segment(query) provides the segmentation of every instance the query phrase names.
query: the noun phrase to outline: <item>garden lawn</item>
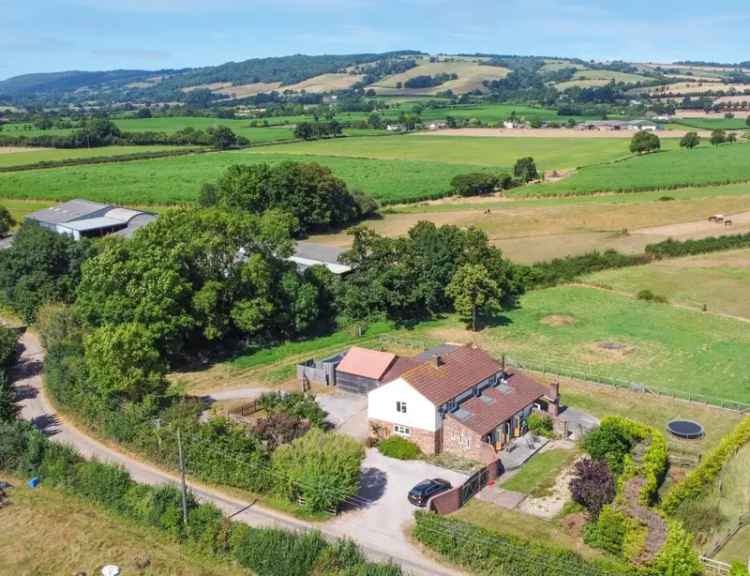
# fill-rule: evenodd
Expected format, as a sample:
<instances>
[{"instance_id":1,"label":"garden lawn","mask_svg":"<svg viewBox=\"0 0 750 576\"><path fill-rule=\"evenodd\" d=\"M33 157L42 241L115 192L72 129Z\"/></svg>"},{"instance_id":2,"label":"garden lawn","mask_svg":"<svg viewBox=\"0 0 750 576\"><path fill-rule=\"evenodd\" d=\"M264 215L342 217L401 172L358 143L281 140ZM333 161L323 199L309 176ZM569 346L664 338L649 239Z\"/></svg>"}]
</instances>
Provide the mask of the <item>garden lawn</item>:
<instances>
[{"instance_id":1,"label":"garden lawn","mask_svg":"<svg viewBox=\"0 0 750 576\"><path fill-rule=\"evenodd\" d=\"M521 195L581 195L605 192L629 192L645 190L669 190L686 187L716 185L750 181L750 144L746 143L723 144L717 147L705 145L693 150L670 150L631 158L621 162L583 168L570 177L555 183L543 184L521 188L515 193ZM662 146L669 140L662 140Z\"/></svg>"},{"instance_id":2,"label":"garden lawn","mask_svg":"<svg viewBox=\"0 0 750 576\"><path fill-rule=\"evenodd\" d=\"M605 287L635 295L641 290L647 289L656 294L667 297L669 301L699 308L706 304L708 310L750 318L750 250L734 250L680 258L661 260L647 265L600 272L582 278L581 282Z\"/></svg>"},{"instance_id":3,"label":"garden lawn","mask_svg":"<svg viewBox=\"0 0 750 576\"><path fill-rule=\"evenodd\" d=\"M176 543L159 531L137 525L78 498L43 486L31 491L20 481L10 479L18 487L10 491L11 506L0 510L0 526L3 536L0 540L0 574L24 575L97 574L104 564L118 564L125 574L139 574L145 576L172 574L184 576L248 576L248 571L219 559L202 557L192 550ZM151 562L147 568L139 569L135 562L147 558Z\"/></svg>"},{"instance_id":4,"label":"garden lawn","mask_svg":"<svg viewBox=\"0 0 750 576\"><path fill-rule=\"evenodd\" d=\"M500 171L510 172L518 158L530 156L534 158L539 170L567 169L614 160L628 156L628 143L622 139L605 139L583 138L578 139L530 138L495 138L422 135L417 134L392 137L323 140L258 149L256 153L282 153L306 155L340 156L386 160L409 160L496 167Z\"/></svg>"},{"instance_id":5,"label":"garden lawn","mask_svg":"<svg viewBox=\"0 0 750 576\"><path fill-rule=\"evenodd\" d=\"M112 156L123 156L153 152L159 152L184 149L184 147L154 145L156 146L112 146L95 148L69 149L26 149L22 151L3 154L0 148L0 168L34 164L42 162L50 162L88 158L98 158Z\"/></svg>"},{"instance_id":6,"label":"garden lawn","mask_svg":"<svg viewBox=\"0 0 750 576\"><path fill-rule=\"evenodd\" d=\"M533 496L544 496L549 489L554 485L556 479L565 467L575 459L577 452L573 450L555 449L541 452L532 457L522 468L507 481L501 484L502 489L519 492Z\"/></svg>"},{"instance_id":7,"label":"garden lawn","mask_svg":"<svg viewBox=\"0 0 750 576\"><path fill-rule=\"evenodd\" d=\"M599 289L575 286L563 286L530 292L521 298L519 307L504 314L494 325L475 335L465 332L463 324L425 330L426 335L448 341L474 339L497 355L504 353L533 367L586 379L619 379L643 384L652 389L672 392L688 397L702 395L718 402L722 400L750 403L750 378L746 372L750 335L747 323L663 304L651 304Z\"/></svg>"},{"instance_id":8,"label":"garden lawn","mask_svg":"<svg viewBox=\"0 0 750 576\"><path fill-rule=\"evenodd\" d=\"M438 196L449 191L450 181L455 175L472 171L494 172L493 167L479 167L470 165L400 159L388 160L276 153L279 147L270 146L264 148L129 162L125 163L70 167L24 172L0 174L0 198L20 198L62 200L83 197L93 201L112 202L124 204L170 204L195 202L202 183L216 181L232 164L275 163L286 161L315 162L328 167L352 187L366 192L381 201L390 202ZM353 145L368 138L344 139ZM372 139L376 141L391 139L386 137Z\"/></svg>"}]
</instances>

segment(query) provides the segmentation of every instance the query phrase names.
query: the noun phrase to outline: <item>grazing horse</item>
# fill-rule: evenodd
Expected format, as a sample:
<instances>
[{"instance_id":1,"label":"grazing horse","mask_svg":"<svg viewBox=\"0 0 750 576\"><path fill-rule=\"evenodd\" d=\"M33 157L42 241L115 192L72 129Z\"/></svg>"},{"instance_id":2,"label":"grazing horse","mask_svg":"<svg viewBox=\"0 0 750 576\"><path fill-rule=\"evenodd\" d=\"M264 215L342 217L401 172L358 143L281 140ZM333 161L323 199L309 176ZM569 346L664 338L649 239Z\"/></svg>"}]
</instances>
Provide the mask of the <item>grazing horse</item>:
<instances>
[{"instance_id":1,"label":"grazing horse","mask_svg":"<svg viewBox=\"0 0 750 576\"><path fill-rule=\"evenodd\" d=\"M725 219L724 221L724 225L727 226L732 226L733 223L731 219Z\"/></svg>"}]
</instances>

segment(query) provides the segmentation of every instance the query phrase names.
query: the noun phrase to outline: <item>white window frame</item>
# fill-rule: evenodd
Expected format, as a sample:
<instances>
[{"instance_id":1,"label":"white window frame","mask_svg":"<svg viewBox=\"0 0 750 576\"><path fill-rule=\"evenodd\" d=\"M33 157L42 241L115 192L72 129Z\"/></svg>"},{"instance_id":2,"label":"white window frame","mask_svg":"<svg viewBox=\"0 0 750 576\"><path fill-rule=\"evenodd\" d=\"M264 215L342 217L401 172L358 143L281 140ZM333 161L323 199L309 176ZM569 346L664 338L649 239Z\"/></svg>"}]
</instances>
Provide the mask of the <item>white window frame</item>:
<instances>
[{"instance_id":1,"label":"white window frame","mask_svg":"<svg viewBox=\"0 0 750 576\"><path fill-rule=\"evenodd\" d=\"M396 410L398 413L407 414L407 403L404 401L397 401L396 404Z\"/></svg>"},{"instance_id":2,"label":"white window frame","mask_svg":"<svg viewBox=\"0 0 750 576\"><path fill-rule=\"evenodd\" d=\"M406 437L410 436L410 429L409 427L398 424L394 424L393 429L394 433L401 436L406 436Z\"/></svg>"}]
</instances>

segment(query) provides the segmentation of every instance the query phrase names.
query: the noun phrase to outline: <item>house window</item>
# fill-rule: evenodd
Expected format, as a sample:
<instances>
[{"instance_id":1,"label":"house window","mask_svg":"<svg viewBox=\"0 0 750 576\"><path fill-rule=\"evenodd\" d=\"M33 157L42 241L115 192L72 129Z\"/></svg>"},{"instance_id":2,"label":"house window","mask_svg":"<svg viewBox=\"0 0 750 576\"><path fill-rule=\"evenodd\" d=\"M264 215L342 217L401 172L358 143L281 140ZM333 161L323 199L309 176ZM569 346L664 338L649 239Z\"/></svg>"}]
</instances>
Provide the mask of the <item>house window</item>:
<instances>
[{"instance_id":1,"label":"house window","mask_svg":"<svg viewBox=\"0 0 750 576\"><path fill-rule=\"evenodd\" d=\"M397 434L404 436L409 436L410 434L410 428L400 425L396 424L395 426L394 424L394 432Z\"/></svg>"},{"instance_id":2,"label":"house window","mask_svg":"<svg viewBox=\"0 0 750 576\"><path fill-rule=\"evenodd\" d=\"M397 412L402 413L407 413L407 403L405 402L397 401L396 404L396 408Z\"/></svg>"}]
</instances>

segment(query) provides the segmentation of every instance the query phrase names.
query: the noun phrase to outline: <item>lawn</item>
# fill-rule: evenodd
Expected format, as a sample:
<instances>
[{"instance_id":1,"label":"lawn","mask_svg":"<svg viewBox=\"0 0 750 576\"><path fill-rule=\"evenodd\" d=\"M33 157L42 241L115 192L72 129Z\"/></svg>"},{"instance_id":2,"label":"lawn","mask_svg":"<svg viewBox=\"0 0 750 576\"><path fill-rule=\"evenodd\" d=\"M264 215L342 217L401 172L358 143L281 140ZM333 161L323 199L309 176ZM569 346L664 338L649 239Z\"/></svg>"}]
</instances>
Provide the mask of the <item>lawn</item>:
<instances>
[{"instance_id":1,"label":"lawn","mask_svg":"<svg viewBox=\"0 0 750 576\"><path fill-rule=\"evenodd\" d=\"M88 158L97 158L111 156L124 156L132 154L139 154L153 152L159 152L171 150L179 150L181 147L155 145L157 146L113 146L96 148L70 149L26 149L22 151L4 154L0 148L0 167L7 167L65 160Z\"/></svg>"},{"instance_id":2,"label":"lawn","mask_svg":"<svg viewBox=\"0 0 750 576\"><path fill-rule=\"evenodd\" d=\"M750 181L750 144L746 143L720 145L719 147L705 146L692 150L678 150L656 153L619 162L583 168L570 177L558 182L522 188L516 193L522 195L581 195L605 192L628 192L644 190L669 190L683 187L716 185ZM669 142L662 139L662 144Z\"/></svg>"},{"instance_id":3,"label":"lawn","mask_svg":"<svg viewBox=\"0 0 750 576\"><path fill-rule=\"evenodd\" d=\"M385 160L407 160L469 165L494 166L499 170L510 171L518 158L529 156L534 158L540 170L564 169L610 161L628 156L628 142L618 139L492 138L474 137L409 135L390 138L366 138L325 140L259 149L255 153L281 153L307 155L339 156Z\"/></svg>"},{"instance_id":4,"label":"lawn","mask_svg":"<svg viewBox=\"0 0 750 576\"><path fill-rule=\"evenodd\" d=\"M537 497L545 496L554 484L561 471L566 467L571 464L577 455L576 450L554 449L539 453L530 460L515 474L508 480L500 484L503 489L522 493Z\"/></svg>"},{"instance_id":5,"label":"lawn","mask_svg":"<svg viewBox=\"0 0 750 576\"><path fill-rule=\"evenodd\" d=\"M576 286L565 286L533 291L522 297L518 308L507 312L494 325L477 334L466 333L462 324L457 323L425 330L431 337L447 341L473 339L496 354L504 353L531 366L558 373L566 373L586 379L610 380L615 379L643 384L651 389L693 397L700 394L717 402L724 400L750 403L750 381L746 368L750 331L747 323L666 305L651 304L602 290Z\"/></svg>"},{"instance_id":6,"label":"lawn","mask_svg":"<svg viewBox=\"0 0 750 576\"><path fill-rule=\"evenodd\" d=\"M581 278L582 282L609 287L614 290L635 294L641 290L648 289L657 294L667 297L669 301L698 308L706 305L709 310L739 316L750 319L750 249L732 251L658 261L648 265L597 273Z\"/></svg>"},{"instance_id":7,"label":"lawn","mask_svg":"<svg viewBox=\"0 0 750 576\"><path fill-rule=\"evenodd\" d=\"M118 517L74 496L44 487L31 491L13 479L12 484L20 486L10 491L12 505L0 510L0 526L3 536L0 542L0 573L19 576L36 576L85 573L97 575L104 564L114 564L120 566L124 574L146 576L172 574L184 576L236 576L247 575L248 571L215 558L202 557L192 550L176 543L157 530L142 527ZM147 558L151 562L147 568L139 569L135 562Z\"/></svg>"},{"instance_id":8,"label":"lawn","mask_svg":"<svg viewBox=\"0 0 750 576\"><path fill-rule=\"evenodd\" d=\"M583 543L580 538L554 520L549 521L537 517L503 508L489 502L473 499L468 504L453 514L456 518L502 534L520 538L530 541L547 543L559 547L573 550L589 559L606 557L604 552L591 548Z\"/></svg>"},{"instance_id":9,"label":"lawn","mask_svg":"<svg viewBox=\"0 0 750 576\"><path fill-rule=\"evenodd\" d=\"M401 159L377 160L331 156L275 153L278 147L196 155L114 164L69 167L36 171L0 174L0 198L24 198L58 200L66 200L83 196L93 201L114 202L125 204L169 204L193 202L197 197L201 184L218 179L230 165L264 162L275 163L284 161L317 162L330 168L352 187L365 191L381 201L393 201L439 195L449 192L449 182L455 175L472 171L495 171L490 167L479 167L470 165ZM353 146L368 138L343 139ZM377 141L391 139L382 137L373 139Z\"/></svg>"}]
</instances>

